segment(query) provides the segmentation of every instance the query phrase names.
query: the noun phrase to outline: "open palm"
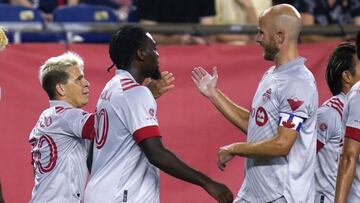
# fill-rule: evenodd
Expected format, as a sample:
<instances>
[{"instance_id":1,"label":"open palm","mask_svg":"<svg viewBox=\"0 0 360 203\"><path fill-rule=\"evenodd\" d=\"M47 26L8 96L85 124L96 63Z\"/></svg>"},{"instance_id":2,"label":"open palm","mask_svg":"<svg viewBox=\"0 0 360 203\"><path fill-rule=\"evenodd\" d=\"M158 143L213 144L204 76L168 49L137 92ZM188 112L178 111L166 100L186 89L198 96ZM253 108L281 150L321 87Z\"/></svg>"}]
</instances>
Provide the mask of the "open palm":
<instances>
[{"instance_id":1,"label":"open palm","mask_svg":"<svg viewBox=\"0 0 360 203\"><path fill-rule=\"evenodd\" d=\"M217 69L215 66L213 69L213 75L211 75L205 70L201 67L197 67L193 69L191 76L192 81L194 82L197 88L200 92L202 94L207 97L211 96L214 91L217 87L218 76Z\"/></svg>"}]
</instances>

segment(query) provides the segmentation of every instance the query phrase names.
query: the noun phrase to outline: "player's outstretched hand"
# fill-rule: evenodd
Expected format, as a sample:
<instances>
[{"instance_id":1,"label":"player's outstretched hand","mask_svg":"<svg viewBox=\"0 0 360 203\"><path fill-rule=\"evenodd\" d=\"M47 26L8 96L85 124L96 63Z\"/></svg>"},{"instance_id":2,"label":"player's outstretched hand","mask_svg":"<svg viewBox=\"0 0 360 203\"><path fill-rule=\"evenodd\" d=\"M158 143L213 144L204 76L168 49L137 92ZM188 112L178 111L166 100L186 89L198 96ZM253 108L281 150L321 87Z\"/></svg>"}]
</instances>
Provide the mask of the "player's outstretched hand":
<instances>
[{"instance_id":1,"label":"player's outstretched hand","mask_svg":"<svg viewBox=\"0 0 360 203\"><path fill-rule=\"evenodd\" d=\"M200 93L207 97L210 97L213 93L217 87L218 75L217 71L217 67L214 67L213 70L213 75L211 75L205 70L201 67L197 67L193 69L191 76L192 81L193 81Z\"/></svg>"},{"instance_id":2,"label":"player's outstretched hand","mask_svg":"<svg viewBox=\"0 0 360 203\"><path fill-rule=\"evenodd\" d=\"M231 152L230 147L232 146L230 145L226 145L228 146L224 146L219 149L218 156L218 163L217 163L219 168L223 171L225 168L227 162L231 160L234 156Z\"/></svg>"},{"instance_id":3,"label":"player's outstretched hand","mask_svg":"<svg viewBox=\"0 0 360 203\"><path fill-rule=\"evenodd\" d=\"M232 203L233 201L233 195L231 191L224 185L220 183L214 181L210 181L204 188L210 195L220 203Z\"/></svg>"},{"instance_id":4,"label":"player's outstretched hand","mask_svg":"<svg viewBox=\"0 0 360 203\"><path fill-rule=\"evenodd\" d=\"M154 80L150 78L146 78L143 83L143 85L147 86L149 88L153 95L156 100L158 98L168 91L174 88L176 86L172 83L175 79L175 78L172 73L171 73L167 71L163 71L162 73L161 71L161 78L158 80Z\"/></svg>"}]
</instances>

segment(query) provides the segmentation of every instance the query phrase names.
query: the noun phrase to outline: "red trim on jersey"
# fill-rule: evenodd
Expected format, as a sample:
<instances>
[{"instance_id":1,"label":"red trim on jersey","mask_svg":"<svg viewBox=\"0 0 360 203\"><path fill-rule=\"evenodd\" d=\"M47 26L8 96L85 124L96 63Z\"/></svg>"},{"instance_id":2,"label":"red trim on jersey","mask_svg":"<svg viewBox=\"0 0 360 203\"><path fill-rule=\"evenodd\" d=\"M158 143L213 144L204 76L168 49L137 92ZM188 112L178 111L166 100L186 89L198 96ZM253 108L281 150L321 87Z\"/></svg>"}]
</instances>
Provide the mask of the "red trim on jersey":
<instances>
[{"instance_id":1,"label":"red trim on jersey","mask_svg":"<svg viewBox=\"0 0 360 203\"><path fill-rule=\"evenodd\" d=\"M131 85L127 87L123 88L123 91L125 91L135 87L140 86L139 84L134 84L132 85Z\"/></svg>"},{"instance_id":2,"label":"red trim on jersey","mask_svg":"<svg viewBox=\"0 0 360 203\"><path fill-rule=\"evenodd\" d=\"M123 86L131 84L137 84L133 81L124 81L126 82L121 82L122 87Z\"/></svg>"},{"instance_id":3,"label":"red trim on jersey","mask_svg":"<svg viewBox=\"0 0 360 203\"><path fill-rule=\"evenodd\" d=\"M156 137L161 137L159 127L157 126L148 126L139 129L134 132L133 136L136 142L139 143L144 140L149 138Z\"/></svg>"},{"instance_id":4,"label":"red trim on jersey","mask_svg":"<svg viewBox=\"0 0 360 203\"><path fill-rule=\"evenodd\" d=\"M346 127L345 137L353 139L360 142L360 130L359 128L355 128L347 126Z\"/></svg>"},{"instance_id":5,"label":"red trim on jersey","mask_svg":"<svg viewBox=\"0 0 360 203\"><path fill-rule=\"evenodd\" d=\"M95 136L94 121L94 114L91 114L85 123L82 130L82 138L86 139L93 140L94 136Z\"/></svg>"},{"instance_id":6,"label":"red trim on jersey","mask_svg":"<svg viewBox=\"0 0 360 203\"><path fill-rule=\"evenodd\" d=\"M337 102L340 106L342 109L344 106L343 102L340 102L342 101L338 98L333 98L334 102Z\"/></svg>"},{"instance_id":7,"label":"red trim on jersey","mask_svg":"<svg viewBox=\"0 0 360 203\"><path fill-rule=\"evenodd\" d=\"M317 140L317 153L324 147L324 143L320 142L322 141Z\"/></svg>"},{"instance_id":8,"label":"red trim on jersey","mask_svg":"<svg viewBox=\"0 0 360 203\"><path fill-rule=\"evenodd\" d=\"M65 111L66 110L71 109L73 109L68 107L66 108L65 108L61 106L56 106L55 109L56 113L60 114L61 113Z\"/></svg>"},{"instance_id":9,"label":"red trim on jersey","mask_svg":"<svg viewBox=\"0 0 360 203\"><path fill-rule=\"evenodd\" d=\"M128 78L122 78L124 79L120 79L120 82L133 81L132 79Z\"/></svg>"},{"instance_id":10,"label":"red trim on jersey","mask_svg":"<svg viewBox=\"0 0 360 203\"><path fill-rule=\"evenodd\" d=\"M339 114L342 120L342 109L339 109L339 107L333 104L330 105L332 106L329 106L336 110Z\"/></svg>"}]
</instances>

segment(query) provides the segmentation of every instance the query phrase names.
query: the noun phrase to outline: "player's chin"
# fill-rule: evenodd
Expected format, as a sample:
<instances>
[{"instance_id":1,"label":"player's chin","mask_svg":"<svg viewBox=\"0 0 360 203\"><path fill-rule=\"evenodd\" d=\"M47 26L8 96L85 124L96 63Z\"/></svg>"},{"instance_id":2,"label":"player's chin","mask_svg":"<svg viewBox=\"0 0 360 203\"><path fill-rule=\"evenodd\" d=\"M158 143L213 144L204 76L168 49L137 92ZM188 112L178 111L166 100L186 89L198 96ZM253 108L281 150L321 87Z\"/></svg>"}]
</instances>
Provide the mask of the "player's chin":
<instances>
[{"instance_id":1,"label":"player's chin","mask_svg":"<svg viewBox=\"0 0 360 203\"><path fill-rule=\"evenodd\" d=\"M81 107L82 107L89 103L89 99L90 98L87 97L83 98L81 105Z\"/></svg>"}]
</instances>

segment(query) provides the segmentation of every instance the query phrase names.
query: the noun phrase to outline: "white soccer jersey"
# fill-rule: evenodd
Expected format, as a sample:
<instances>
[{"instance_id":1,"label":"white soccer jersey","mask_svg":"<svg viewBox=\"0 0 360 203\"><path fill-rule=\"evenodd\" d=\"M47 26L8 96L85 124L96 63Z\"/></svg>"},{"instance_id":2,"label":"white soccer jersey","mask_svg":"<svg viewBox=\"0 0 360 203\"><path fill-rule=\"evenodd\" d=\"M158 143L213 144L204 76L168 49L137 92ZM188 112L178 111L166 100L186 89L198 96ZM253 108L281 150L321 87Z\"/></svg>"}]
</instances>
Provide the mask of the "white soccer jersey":
<instances>
[{"instance_id":1,"label":"white soccer jersey","mask_svg":"<svg viewBox=\"0 0 360 203\"><path fill-rule=\"evenodd\" d=\"M357 82L351 89L347 96L346 104L344 110L344 116L343 121L345 132L345 137L353 139L360 142L360 82ZM360 157L358 157L356 169L356 173L348 196L348 203L356 203L360 202Z\"/></svg>"},{"instance_id":2,"label":"white soccer jersey","mask_svg":"<svg viewBox=\"0 0 360 203\"><path fill-rule=\"evenodd\" d=\"M318 104L318 94L314 78L312 74L304 65L304 58L300 57L276 68L272 67L265 74L260 82L254 97L248 125L247 142L256 142L272 138L276 135L279 126L290 128L298 131L298 136L288 155L284 157L257 159L247 158L245 164L245 175L243 184L235 201L236 202L242 199L252 203L260 203L271 202L283 196L287 202L294 203L306 203L313 202L315 197L314 174L316 154L316 135L315 131L316 117L316 112Z\"/></svg>"},{"instance_id":3,"label":"white soccer jersey","mask_svg":"<svg viewBox=\"0 0 360 203\"><path fill-rule=\"evenodd\" d=\"M93 114L88 113L79 108L75 108L63 101L56 100L52 100L48 109L44 110L32 131L29 137L29 141L32 147L32 163L35 170L35 185L32 192L32 197L30 202L37 203L79 203L83 197L88 172L86 164L86 160L90 141L83 138L91 138L90 134L94 132L93 128L94 118Z\"/></svg>"},{"instance_id":4,"label":"white soccer jersey","mask_svg":"<svg viewBox=\"0 0 360 203\"><path fill-rule=\"evenodd\" d=\"M152 94L147 87L139 85L127 71L123 70L117 70L115 75L106 85L101 94L97 104L95 122L96 134L93 157L92 171L89 182L86 188L85 199L85 203L97 203L101 202L112 203L118 202L141 203L159 203L159 170L150 163L138 144L145 139L152 137L160 136L156 114L157 106Z\"/></svg>"},{"instance_id":5,"label":"white soccer jersey","mask_svg":"<svg viewBox=\"0 0 360 203\"><path fill-rule=\"evenodd\" d=\"M317 114L317 138L318 144L317 163L315 172L316 192L316 203L333 203L335 198L336 179L337 175L339 160L343 144L343 140L342 119L343 111L345 100L345 94L341 93L337 95L332 97L328 100L318 109Z\"/></svg>"}]
</instances>

